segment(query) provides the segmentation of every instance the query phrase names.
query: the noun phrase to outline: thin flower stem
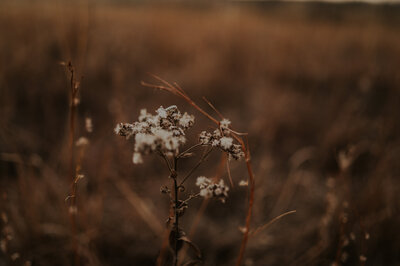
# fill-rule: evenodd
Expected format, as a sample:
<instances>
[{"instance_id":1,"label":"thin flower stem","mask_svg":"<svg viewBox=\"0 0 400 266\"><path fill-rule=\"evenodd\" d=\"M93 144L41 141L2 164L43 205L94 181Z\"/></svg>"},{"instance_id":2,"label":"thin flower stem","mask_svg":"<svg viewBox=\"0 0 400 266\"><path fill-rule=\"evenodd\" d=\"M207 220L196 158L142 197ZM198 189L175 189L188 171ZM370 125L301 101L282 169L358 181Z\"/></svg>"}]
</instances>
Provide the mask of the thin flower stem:
<instances>
[{"instance_id":1,"label":"thin flower stem","mask_svg":"<svg viewBox=\"0 0 400 266\"><path fill-rule=\"evenodd\" d=\"M230 183L232 188L234 188L234 185L233 180L231 174L229 163L229 158L227 158L226 161L226 165L229 181ZM227 155L226 157L228 157Z\"/></svg>"},{"instance_id":2,"label":"thin flower stem","mask_svg":"<svg viewBox=\"0 0 400 266\"><path fill-rule=\"evenodd\" d=\"M249 148L247 142L247 148L242 138L235 135L233 135L235 139L239 141L242 147L242 149L245 154L246 167L247 167L249 179L249 190L250 188L249 194L248 207L246 216L245 227L245 232L244 232L242 240L238 258L236 264L236 266L240 266L243 259L249 235L250 227L252 213L254 201L254 197L255 183L254 176L251 164L251 158Z\"/></svg>"},{"instance_id":3,"label":"thin flower stem","mask_svg":"<svg viewBox=\"0 0 400 266\"><path fill-rule=\"evenodd\" d=\"M186 150L182 152L178 155L177 154L177 159L181 158L182 156L193 149L197 148L198 147L204 145L200 143L199 143L195 145L190 147Z\"/></svg>"},{"instance_id":4,"label":"thin flower stem","mask_svg":"<svg viewBox=\"0 0 400 266\"><path fill-rule=\"evenodd\" d=\"M211 152L213 150L212 147L207 151L205 152L199 161L190 171L183 179L179 185L180 188L184 183L193 173L201 164Z\"/></svg>"},{"instance_id":5,"label":"thin flower stem","mask_svg":"<svg viewBox=\"0 0 400 266\"><path fill-rule=\"evenodd\" d=\"M186 203L195 198L199 197L200 195L200 193L196 193L198 194L193 194L189 195L189 196L185 201L184 199L183 203Z\"/></svg>"},{"instance_id":6,"label":"thin flower stem","mask_svg":"<svg viewBox=\"0 0 400 266\"><path fill-rule=\"evenodd\" d=\"M75 132L76 116L77 110L77 106L76 102L78 94L79 88L79 84L76 80L74 67L70 61L66 67L70 74L70 101L69 124L69 146L70 158L69 177L72 181L70 187L70 207L69 211L70 221L72 236L72 241L74 261L73 264L75 266L79 266L80 259L78 251L77 232L77 221L76 217L77 199L77 187L76 178L75 159L74 154Z\"/></svg>"},{"instance_id":7,"label":"thin flower stem","mask_svg":"<svg viewBox=\"0 0 400 266\"><path fill-rule=\"evenodd\" d=\"M234 131L230 128L230 132L234 134L231 135L241 144L242 150L245 154L245 161L247 169L249 180L249 195L245 226L245 232L243 236L238 257L236 264L236 266L240 266L244 257L244 255L249 235L251 218L253 209L254 199L255 181L251 163L251 159L248 142L246 147L243 137L247 139L247 133L243 133ZM159 77L155 75L151 75L165 85L156 85L143 82L140 83L144 86L158 89L167 91L177 96L182 98L205 116L213 122L220 127L220 122L213 117L196 104L176 83L174 86ZM189 177L187 175L181 184Z\"/></svg>"},{"instance_id":8,"label":"thin flower stem","mask_svg":"<svg viewBox=\"0 0 400 266\"><path fill-rule=\"evenodd\" d=\"M224 119L224 117L215 107L206 97L203 97L203 100L217 113L220 118L220 119Z\"/></svg>"},{"instance_id":9,"label":"thin flower stem","mask_svg":"<svg viewBox=\"0 0 400 266\"><path fill-rule=\"evenodd\" d=\"M175 156L174 161L174 171L172 174L172 175L174 182L174 186L175 198L174 207L175 221L174 225L175 233L175 260L174 265L177 266L178 264L178 249L179 229L179 224L178 205L178 198L179 188L177 184L177 159Z\"/></svg>"},{"instance_id":10,"label":"thin flower stem","mask_svg":"<svg viewBox=\"0 0 400 266\"><path fill-rule=\"evenodd\" d=\"M173 170L170 162L167 157L163 152L159 151L160 156L163 158L166 163L167 166L171 174L173 171Z\"/></svg>"}]
</instances>

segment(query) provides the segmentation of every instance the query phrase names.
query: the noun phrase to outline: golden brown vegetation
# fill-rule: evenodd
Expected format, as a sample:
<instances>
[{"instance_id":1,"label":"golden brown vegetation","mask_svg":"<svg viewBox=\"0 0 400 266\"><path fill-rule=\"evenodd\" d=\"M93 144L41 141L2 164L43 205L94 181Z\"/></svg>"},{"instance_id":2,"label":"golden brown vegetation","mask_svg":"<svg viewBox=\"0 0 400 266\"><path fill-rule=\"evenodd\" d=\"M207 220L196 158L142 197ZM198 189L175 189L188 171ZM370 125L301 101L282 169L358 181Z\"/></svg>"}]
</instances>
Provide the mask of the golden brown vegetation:
<instances>
[{"instance_id":1,"label":"golden brown vegetation","mask_svg":"<svg viewBox=\"0 0 400 266\"><path fill-rule=\"evenodd\" d=\"M138 167L131 164L131 151L125 141L115 137L113 127L120 121L133 122L141 108L156 109L159 105L178 104L188 110L190 105L168 94L140 86L140 81L152 82L148 73L154 73L170 81L177 81L197 103L204 95L227 117L234 121L235 129L251 133L249 144L256 181L254 207L244 265L330 265L334 263L346 265L397 265L400 260L399 214L400 100L400 8L396 6L287 4L244 5L240 4L155 4L115 5L91 2L77 4L12 3L5 1L0 4L0 255L0 265L71 265L73 248L66 197L70 194L69 157L69 81L60 62L71 60L75 64L78 77L82 75L80 102L77 110L75 136L88 135L90 142L80 165L85 176L78 184L76 232L81 265L154 265L161 249L165 227L163 219L168 216L168 204L159 193L159 187L164 185L166 172L161 163L154 157ZM239 252L247 205L245 188L236 184L246 176L246 166L233 162L230 173L236 182L225 204L193 202L192 211L184 217L185 228L202 251L204 265L234 265ZM201 166L198 170L209 176L218 174L227 179L225 165ZM209 120L197 117L194 132L209 125ZM92 117L93 133L85 133L85 117ZM269 224L275 217L292 210L297 212ZM197 160L188 159L187 171ZM212 155L209 160L219 162L219 155Z\"/></svg>"}]
</instances>

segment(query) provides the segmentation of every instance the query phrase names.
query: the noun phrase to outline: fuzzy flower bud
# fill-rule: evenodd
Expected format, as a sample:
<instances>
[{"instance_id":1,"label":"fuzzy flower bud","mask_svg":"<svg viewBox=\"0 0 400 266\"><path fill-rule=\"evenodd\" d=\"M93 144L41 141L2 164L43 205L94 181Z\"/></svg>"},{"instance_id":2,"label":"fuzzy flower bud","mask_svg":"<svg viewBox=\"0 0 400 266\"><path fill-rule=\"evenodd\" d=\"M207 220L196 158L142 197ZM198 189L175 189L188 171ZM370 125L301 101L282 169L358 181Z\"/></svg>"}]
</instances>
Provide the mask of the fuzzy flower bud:
<instances>
[{"instance_id":1,"label":"fuzzy flower bud","mask_svg":"<svg viewBox=\"0 0 400 266\"><path fill-rule=\"evenodd\" d=\"M223 180L222 179L217 183L213 182L209 179L207 177L201 176L199 177L198 177L196 181L196 185L200 188L200 196L204 197L205 198L209 198L214 197L220 200L224 203L228 195L229 188L225 185Z\"/></svg>"}]
</instances>

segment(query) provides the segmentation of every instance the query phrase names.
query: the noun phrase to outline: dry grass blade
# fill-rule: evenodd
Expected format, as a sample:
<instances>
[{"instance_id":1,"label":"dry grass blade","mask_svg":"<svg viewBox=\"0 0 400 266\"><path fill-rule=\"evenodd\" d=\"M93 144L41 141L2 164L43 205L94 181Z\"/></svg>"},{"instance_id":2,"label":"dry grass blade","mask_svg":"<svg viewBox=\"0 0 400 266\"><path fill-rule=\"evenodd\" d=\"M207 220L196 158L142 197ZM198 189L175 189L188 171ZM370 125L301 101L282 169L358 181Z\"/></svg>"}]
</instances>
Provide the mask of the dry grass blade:
<instances>
[{"instance_id":1,"label":"dry grass blade","mask_svg":"<svg viewBox=\"0 0 400 266\"><path fill-rule=\"evenodd\" d=\"M174 86L164 80L160 78L155 75L152 75L154 78L160 81L167 86L150 84L142 81L141 83L142 85L147 87L154 88L167 91L177 96L181 97L194 107L204 115L210 119L212 121L218 125L220 123L200 107L193 101L190 98L183 90L179 87Z\"/></svg>"},{"instance_id":2,"label":"dry grass blade","mask_svg":"<svg viewBox=\"0 0 400 266\"><path fill-rule=\"evenodd\" d=\"M76 212L77 214L77 190L76 173L74 152L75 134L76 120L77 112L77 108L79 101L78 95L80 88L80 82L76 80L75 70L71 62L65 65L66 70L70 76L70 95L69 118L69 148L70 158L69 173L67 179L72 179L71 184L69 199L70 199L69 214L71 227L73 252L74 254L74 265L77 266L80 264L80 261L78 249L77 234L78 234L77 229Z\"/></svg>"},{"instance_id":3,"label":"dry grass blade","mask_svg":"<svg viewBox=\"0 0 400 266\"><path fill-rule=\"evenodd\" d=\"M221 119L225 118L224 117L215 107L206 97L203 97L203 100L216 112Z\"/></svg>"},{"instance_id":4,"label":"dry grass blade","mask_svg":"<svg viewBox=\"0 0 400 266\"><path fill-rule=\"evenodd\" d=\"M245 152L246 166L248 171L249 179L249 185L250 189L248 207L246 218L245 228L245 232L244 232L240 249L239 254L236 265L238 266L242 264L241 263L243 259L248 239L248 235L250 230L250 225L254 200L255 181L251 165L250 156L250 152L248 148L246 150L246 147L242 138L235 136L236 139L241 143L243 151Z\"/></svg>"},{"instance_id":5,"label":"dry grass blade","mask_svg":"<svg viewBox=\"0 0 400 266\"><path fill-rule=\"evenodd\" d=\"M162 235L164 231L163 226L157 221L159 220L153 213L144 200L141 199L133 190L129 188L128 184L124 180L119 180L116 184L117 189L121 192L136 211L140 216L147 224L156 236Z\"/></svg>"},{"instance_id":6,"label":"dry grass blade","mask_svg":"<svg viewBox=\"0 0 400 266\"><path fill-rule=\"evenodd\" d=\"M282 214L276 217L267 223L257 228L253 231L250 232L250 237L252 237L256 235L262 231L266 229L271 225L282 218L286 216L291 214L296 213L296 210L292 210Z\"/></svg>"},{"instance_id":7,"label":"dry grass blade","mask_svg":"<svg viewBox=\"0 0 400 266\"><path fill-rule=\"evenodd\" d=\"M230 160L226 159L226 165L228 177L231 187L234 188L234 184L232 178L230 168L229 161Z\"/></svg>"}]
</instances>

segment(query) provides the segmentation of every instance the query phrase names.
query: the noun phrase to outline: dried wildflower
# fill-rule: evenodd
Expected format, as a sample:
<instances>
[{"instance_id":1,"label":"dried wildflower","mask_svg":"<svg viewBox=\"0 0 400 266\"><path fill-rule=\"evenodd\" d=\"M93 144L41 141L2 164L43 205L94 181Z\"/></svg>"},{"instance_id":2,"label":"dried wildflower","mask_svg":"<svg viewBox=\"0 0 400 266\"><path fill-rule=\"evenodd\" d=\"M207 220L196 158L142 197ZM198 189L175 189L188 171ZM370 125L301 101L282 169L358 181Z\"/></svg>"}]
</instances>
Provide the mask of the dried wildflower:
<instances>
[{"instance_id":1,"label":"dried wildflower","mask_svg":"<svg viewBox=\"0 0 400 266\"><path fill-rule=\"evenodd\" d=\"M243 226L239 226L238 228L241 233L243 233L247 232L247 228Z\"/></svg>"},{"instance_id":2,"label":"dried wildflower","mask_svg":"<svg viewBox=\"0 0 400 266\"><path fill-rule=\"evenodd\" d=\"M209 133L205 131L202 131L199 136L199 140L200 144L207 145L210 143L212 135Z\"/></svg>"},{"instance_id":3,"label":"dried wildflower","mask_svg":"<svg viewBox=\"0 0 400 266\"><path fill-rule=\"evenodd\" d=\"M16 253L13 253L10 257L12 261L13 261L17 260L20 256L19 253L15 252Z\"/></svg>"},{"instance_id":4,"label":"dried wildflower","mask_svg":"<svg viewBox=\"0 0 400 266\"><path fill-rule=\"evenodd\" d=\"M79 180L84 178L86 176L82 174L77 174L76 177L75 182L79 181Z\"/></svg>"},{"instance_id":5,"label":"dried wildflower","mask_svg":"<svg viewBox=\"0 0 400 266\"><path fill-rule=\"evenodd\" d=\"M121 135L119 136L124 136L128 139L129 138L133 135L133 125L128 123L119 123L114 130L116 134Z\"/></svg>"},{"instance_id":6,"label":"dried wildflower","mask_svg":"<svg viewBox=\"0 0 400 266\"><path fill-rule=\"evenodd\" d=\"M85 120L85 128L87 132L91 133L93 131L93 127L92 120L90 117L86 117Z\"/></svg>"},{"instance_id":7,"label":"dried wildflower","mask_svg":"<svg viewBox=\"0 0 400 266\"><path fill-rule=\"evenodd\" d=\"M161 118L167 118L167 112L162 106L156 110L156 113L158 113L158 116Z\"/></svg>"},{"instance_id":8,"label":"dried wildflower","mask_svg":"<svg viewBox=\"0 0 400 266\"><path fill-rule=\"evenodd\" d=\"M81 146L85 146L89 144L89 140L88 139L84 137L80 137L76 142L76 144L75 142L76 146L81 147Z\"/></svg>"},{"instance_id":9,"label":"dried wildflower","mask_svg":"<svg viewBox=\"0 0 400 266\"><path fill-rule=\"evenodd\" d=\"M80 101L80 99L76 97L73 99L73 105L75 106L79 105Z\"/></svg>"},{"instance_id":10,"label":"dried wildflower","mask_svg":"<svg viewBox=\"0 0 400 266\"><path fill-rule=\"evenodd\" d=\"M248 181L246 180L247 181L243 180L242 180L239 182L239 186L248 186Z\"/></svg>"},{"instance_id":11,"label":"dried wildflower","mask_svg":"<svg viewBox=\"0 0 400 266\"><path fill-rule=\"evenodd\" d=\"M229 128L229 127L231 123L231 121L227 119L224 118L224 119L220 121L220 124L221 128Z\"/></svg>"},{"instance_id":12,"label":"dried wildflower","mask_svg":"<svg viewBox=\"0 0 400 266\"><path fill-rule=\"evenodd\" d=\"M228 135L230 132L229 127L231 123L231 121L227 119L224 118L224 119L220 121L220 128L222 132L224 135Z\"/></svg>"},{"instance_id":13,"label":"dried wildflower","mask_svg":"<svg viewBox=\"0 0 400 266\"><path fill-rule=\"evenodd\" d=\"M363 262L367 261L367 257L363 255L359 255L361 256L359 258L361 262Z\"/></svg>"},{"instance_id":14,"label":"dried wildflower","mask_svg":"<svg viewBox=\"0 0 400 266\"><path fill-rule=\"evenodd\" d=\"M169 176L173 182L171 190L167 186L160 187L160 192L169 196L174 215L168 218L167 224L172 227L169 236L170 246L174 254L174 265L178 265L178 253L184 241L194 249L200 258L201 254L191 241L187 238L180 227L179 219L185 212L188 207L188 203L191 199L201 196L207 198L216 198L224 202L228 196L229 188L225 185L223 180L213 181L203 176L198 177L196 184L200 189L199 193L191 194L185 199L180 199L179 193L185 191L184 183L192 174L195 169L203 162L213 149L209 147L205 147L204 152L199 162L182 180L178 182L178 174L177 163L179 159L190 157L194 154L192 150L201 146L208 146L215 147L228 154L229 158L239 159L245 156L242 147L239 143L243 143L241 139L237 134L229 128L231 123L228 119L224 119L218 123L218 121L207 115L211 119L218 124L218 128L211 132L202 131L199 137L200 143L195 145L180 153L179 150L186 141L186 130L193 126L194 122L194 116L180 112L177 106L173 105L166 108L160 106L153 115L145 109L141 110L137 121L132 123L118 123L114 131L118 135L134 139L134 150L132 160L134 164L143 163L143 155L154 153L162 156L170 172ZM247 236L249 226L247 221L246 226L245 237Z\"/></svg>"},{"instance_id":15,"label":"dried wildflower","mask_svg":"<svg viewBox=\"0 0 400 266\"><path fill-rule=\"evenodd\" d=\"M196 182L196 186L199 186L201 190L202 189L205 187L207 187L210 183L211 185L211 180L205 177L206 176L201 176L197 178Z\"/></svg>"},{"instance_id":16,"label":"dried wildflower","mask_svg":"<svg viewBox=\"0 0 400 266\"><path fill-rule=\"evenodd\" d=\"M180 120L179 121L179 125L183 128L187 129L193 126L194 122L194 116L190 115L185 112L182 116Z\"/></svg>"},{"instance_id":17,"label":"dried wildflower","mask_svg":"<svg viewBox=\"0 0 400 266\"><path fill-rule=\"evenodd\" d=\"M209 145L213 147L217 147L219 148L228 154L230 159L234 159L237 160L244 157L244 154L240 145L239 144L235 144L233 143L233 139L222 134L220 130L216 129L213 133L210 133L205 131L201 132L199 136L199 140L200 144L205 145Z\"/></svg>"},{"instance_id":18,"label":"dried wildflower","mask_svg":"<svg viewBox=\"0 0 400 266\"><path fill-rule=\"evenodd\" d=\"M161 186L160 188L160 192L164 194L166 194L170 193L170 191L168 187L164 185L165 186Z\"/></svg>"},{"instance_id":19,"label":"dried wildflower","mask_svg":"<svg viewBox=\"0 0 400 266\"><path fill-rule=\"evenodd\" d=\"M215 197L219 199L224 203L226 198L228 197L228 194L229 188L225 186L224 182L222 179L217 183L212 182L211 180L203 176L201 176L197 178L196 185L199 186L200 190L200 196L207 198Z\"/></svg>"},{"instance_id":20,"label":"dried wildflower","mask_svg":"<svg viewBox=\"0 0 400 266\"><path fill-rule=\"evenodd\" d=\"M186 142L185 131L191 127L194 123L194 116L185 113L182 115L176 106L173 105L166 108L160 107L156 110L156 115L149 114L146 109L141 109L138 121L132 124L128 123L119 123L115 129L116 134L127 137L127 139L134 136L135 140L133 159L134 164L143 163L142 156L153 152L160 152L168 156L178 154L180 146Z\"/></svg>"},{"instance_id":21,"label":"dried wildflower","mask_svg":"<svg viewBox=\"0 0 400 266\"><path fill-rule=\"evenodd\" d=\"M138 152L134 152L133 155L132 161L134 164L138 164L143 163L142 155Z\"/></svg>"},{"instance_id":22,"label":"dried wildflower","mask_svg":"<svg viewBox=\"0 0 400 266\"><path fill-rule=\"evenodd\" d=\"M233 139L229 137L223 137L220 139L220 143L221 147L225 150L229 150L232 147L233 143Z\"/></svg>"}]
</instances>

